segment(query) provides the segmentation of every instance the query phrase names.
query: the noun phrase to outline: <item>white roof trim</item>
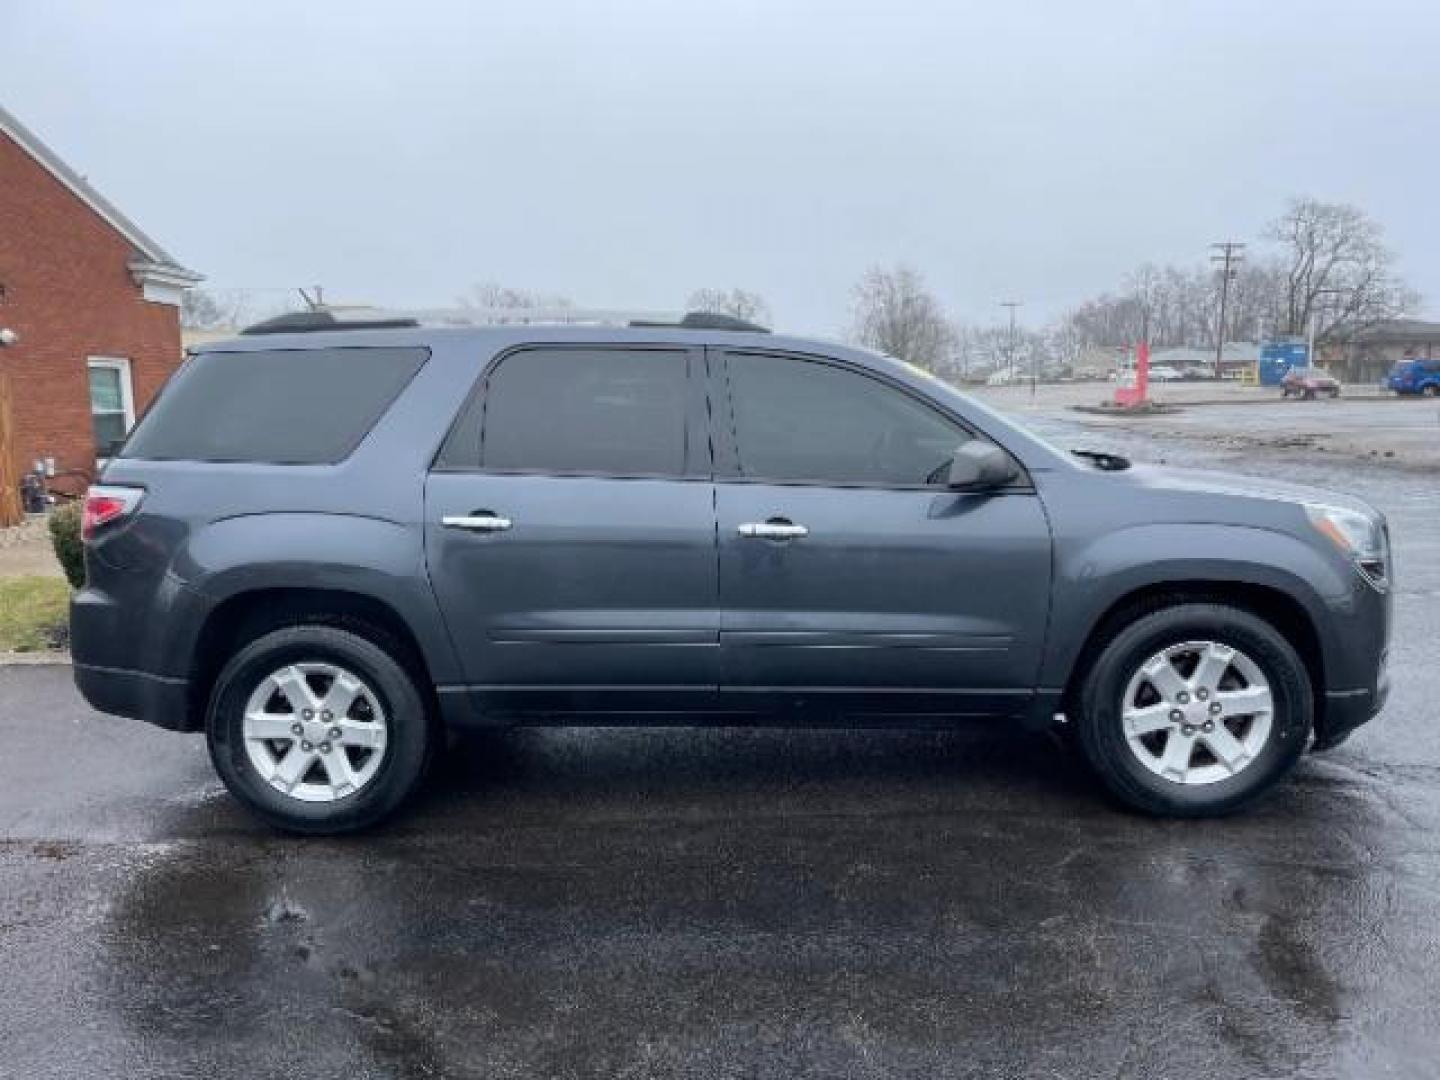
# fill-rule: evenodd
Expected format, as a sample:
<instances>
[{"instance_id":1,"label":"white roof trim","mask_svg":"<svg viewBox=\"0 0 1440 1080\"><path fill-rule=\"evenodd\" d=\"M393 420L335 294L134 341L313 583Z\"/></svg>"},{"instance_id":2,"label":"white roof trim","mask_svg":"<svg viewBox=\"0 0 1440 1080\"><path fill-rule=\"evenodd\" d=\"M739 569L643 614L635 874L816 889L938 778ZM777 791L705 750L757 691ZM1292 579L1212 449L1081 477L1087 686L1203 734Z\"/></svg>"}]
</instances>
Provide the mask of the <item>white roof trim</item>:
<instances>
[{"instance_id":1,"label":"white roof trim","mask_svg":"<svg viewBox=\"0 0 1440 1080\"><path fill-rule=\"evenodd\" d=\"M203 276L187 269L140 229L62 160L32 132L0 105L0 131L9 136L38 163L133 245L150 262L188 280L187 284L192 285L204 280Z\"/></svg>"},{"instance_id":2,"label":"white roof trim","mask_svg":"<svg viewBox=\"0 0 1440 1080\"><path fill-rule=\"evenodd\" d=\"M154 283L184 288L190 287L203 280L203 276L172 263L161 263L137 258L130 261L128 266L134 279L140 284Z\"/></svg>"}]
</instances>

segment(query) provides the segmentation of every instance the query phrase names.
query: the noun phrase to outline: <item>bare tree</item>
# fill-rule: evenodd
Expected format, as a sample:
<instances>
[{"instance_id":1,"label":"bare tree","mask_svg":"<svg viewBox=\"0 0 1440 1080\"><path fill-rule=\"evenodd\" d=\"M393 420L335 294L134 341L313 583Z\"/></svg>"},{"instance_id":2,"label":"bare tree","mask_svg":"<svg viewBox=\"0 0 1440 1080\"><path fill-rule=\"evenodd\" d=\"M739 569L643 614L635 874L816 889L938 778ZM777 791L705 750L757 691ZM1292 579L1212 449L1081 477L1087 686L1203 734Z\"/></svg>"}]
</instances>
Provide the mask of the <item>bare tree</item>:
<instances>
[{"instance_id":1,"label":"bare tree","mask_svg":"<svg viewBox=\"0 0 1440 1080\"><path fill-rule=\"evenodd\" d=\"M1084 346L1127 347L1144 338L1157 347L1179 346L1214 347L1220 282L1214 268L1202 264L1188 268L1145 264L1126 277L1118 293L1105 293L1086 301L1060 321L1064 333ZM1276 261L1257 257L1242 264L1232 280L1227 317L1229 339L1254 342L1279 331L1285 288L1285 273Z\"/></svg>"},{"instance_id":2,"label":"bare tree","mask_svg":"<svg viewBox=\"0 0 1440 1080\"><path fill-rule=\"evenodd\" d=\"M209 291L194 288L184 291L180 307L180 324L183 329L192 330L209 330L225 324L226 312L215 295Z\"/></svg>"},{"instance_id":3,"label":"bare tree","mask_svg":"<svg viewBox=\"0 0 1440 1080\"><path fill-rule=\"evenodd\" d=\"M237 328L297 309L297 298L292 290L276 288L258 290L242 289L188 289L181 302L180 320L183 330L215 330Z\"/></svg>"},{"instance_id":4,"label":"bare tree","mask_svg":"<svg viewBox=\"0 0 1440 1080\"><path fill-rule=\"evenodd\" d=\"M495 282L486 282L473 285L456 300L461 307L473 309L508 310L551 308L569 308L574 306L570 299L560 294L506 287Z\"/></svg>"},{"instance_id":5,"label":"bare tree","mask_svg":"<svg viewBox=\"0 0 1440 1080\"><path fill-rule=\"evenodd\" d=\"M1259 257L1248 259L1241 264L1231 283L1227 317L1230 339L1238 341L1261 341L1279 334L1284 320L1282 314L1285 292L1285 272L1280 262L1272 258Z\"/></svg>"},{"instance_id":6,"label":"bare tree","mask_svg":"<svg viewBox=\"0 0 1440 1080\"><path fill-rule=\"evenodd\" d=\"M703 288L693 291L687 301L687 310L728 315L754 323L769 326L772 321L770 306L760 294L739 288L726 289Z\"/></svg>"},{"instance_id":7,"label":"bare tree","mask_svg":"<svg viewBox=\"0 0 1440 1080\"><path fill-rule=\"evenodd\" d=\"M1356 206L1340 203L1327 203L1311 198L1292 199L1285 213L1269 226L1267 236L1281 245L1285 278L1278 333L1305 335L1313 317L1318 337L1324 338L1341 325L1354 329L1402 314L1417 301L1393 270L1393 256L1383 243L1381 227Z\"/></svg>"},{"instance_id":8,"label":"bare tree","mask_svg":"<svg viewBox=\"0 0 1440 1080\"><path fill-rule=\"evenodd\" d=\"M936 298L928 291L920 274L905 265L889 270L879 267L869 269L854 289L852 335L860 343L931 371L944 370L950 362L956 335Z\"/></svg>"}]
</instances>

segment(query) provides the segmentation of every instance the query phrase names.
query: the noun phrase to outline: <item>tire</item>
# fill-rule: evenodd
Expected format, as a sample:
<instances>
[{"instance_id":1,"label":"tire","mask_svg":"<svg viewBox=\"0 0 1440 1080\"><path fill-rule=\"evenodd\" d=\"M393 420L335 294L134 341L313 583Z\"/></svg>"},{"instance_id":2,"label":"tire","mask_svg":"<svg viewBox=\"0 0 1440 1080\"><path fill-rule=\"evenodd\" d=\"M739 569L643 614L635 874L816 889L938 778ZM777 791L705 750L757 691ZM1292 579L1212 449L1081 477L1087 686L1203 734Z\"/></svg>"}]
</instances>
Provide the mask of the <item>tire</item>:
<instances>
[{"instance_id":1,"label":"tire","mask_svg":"<svg viewBox=\"0 0 1440 1080\"><path fill-rule=\"evenodd\" d=\"M1426 397L1432 398L1440 396L1440 384L1431 383L1425 385L1421 392Z\"/></svg>"},{"instance_id":2,"label":"tire","mask_svg":"<svg viewBox=\"0 0 1440 1080\"><path fill-rule=\"evenodd\" d=\"M1314 400L1316 395L1314 389L1305 389L1302 394L1303 400Z\"/></svg>"},{"instance_id":3,"label":"tire","mask_svg":"<svg viewBox=\"0 0 1440 1080\"><path fill-rule=\"evenodd\" d=\"M294 833L316 835L346 833L370 827L395 812L420 784L436 740L424 695L397 652L350 630L326 625L302 624L275 630L248 643L229 660L216 681L207 718L207 738L212 762L229 791L256 815L274 827ZM292 698L313 707L302 717ZM336 713L323 711L328 702Z\"/></svg>"},{"instance_id":4,"label":"tire","mask_svg":"<svg viewBox=\"0 0 1440 1080\"><path fill-rule=\"evenodd\" d=\"M1246 611L1215 603L1182 603L1147 614L1120 630L1104 646L1082 683L1076 729L1082 753L1111 795L1127 806L1153 815L1190 818L1220 816L1235 812L1262 796L1293 768L1307 745L1313 722L1313 692L1307 670L1290 642L1269 623ZM1169 650L1169 669L1188 683L1184 705L1159 694L1140 669ZM1217 682L1201 678L1198 662L1192 676L1183 675L1191 644L1214 644L1205 654L1218 667L1229 649L1235 651ZM1174 737L1188 782L1161 772ZM1128 733L1125 706L1135 705L1133 731L1167 718L1164 726L1139 738ZM1262 688L1269 687L1270 713L1244 711ZM1238 766L1226 767L1220 753L1233 754ZM1178 712L1185 716L1183 725L1167 720ZM1212 721L1213 733L1205 735L1205 720ZM1219 725L1209 711L1219 706ZM1140 689L1130 701L1137 679ZM1151 669L1163 675L1163 664Z\"/></svg>"}]
</instances>

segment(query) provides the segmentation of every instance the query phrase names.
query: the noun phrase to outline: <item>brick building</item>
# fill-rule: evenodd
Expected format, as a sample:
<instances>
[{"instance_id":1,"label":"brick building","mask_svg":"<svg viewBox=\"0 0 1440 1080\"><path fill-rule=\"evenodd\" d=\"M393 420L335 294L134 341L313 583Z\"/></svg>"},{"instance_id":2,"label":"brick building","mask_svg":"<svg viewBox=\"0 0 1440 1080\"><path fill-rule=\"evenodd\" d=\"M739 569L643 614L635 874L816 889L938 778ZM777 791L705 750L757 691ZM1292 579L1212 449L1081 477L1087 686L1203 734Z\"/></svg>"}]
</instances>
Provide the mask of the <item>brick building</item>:
<instances>
[{"instance_id":1,"label":"brick building","mask_svg":"<svg viewBox=\"0 0 1440 1080\"><path fill-rule=\"evenodd\" d=\"M57 488L75 490L93 475L97 457L103 458L182 359L178 309L184 290L202 279L179 263L106 200L10 114L0 106L0 327L14 331L19 341L0 351L0 372L8 379L12 419L12 476L32 470L35 462L53 458Z\"/></svg>"}]
</instances>

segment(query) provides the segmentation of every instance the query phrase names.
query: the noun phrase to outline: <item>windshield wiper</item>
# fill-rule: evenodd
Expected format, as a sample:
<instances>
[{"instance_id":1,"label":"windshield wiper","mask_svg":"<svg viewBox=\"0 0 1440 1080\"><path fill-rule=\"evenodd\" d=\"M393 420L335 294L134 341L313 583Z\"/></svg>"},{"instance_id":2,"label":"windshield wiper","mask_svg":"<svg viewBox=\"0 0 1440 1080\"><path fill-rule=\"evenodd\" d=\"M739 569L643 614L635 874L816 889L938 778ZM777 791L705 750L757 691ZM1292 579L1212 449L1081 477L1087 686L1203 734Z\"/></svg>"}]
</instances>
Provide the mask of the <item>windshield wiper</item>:
<instances>
[{"instance_id":1,"label":"windshield wiper","mask_svg":"<svg viewBox=\"0 0 1440 1080\"><path fill-rule=\"evenodd\" d=\"M1103 471L1122 471L1131 467L1130 460L1120 455L1103 451L1084 449L1073 449L1069 451L1074 455L1088 460L1097 468Z\"/></svg>"}]
</instances>

